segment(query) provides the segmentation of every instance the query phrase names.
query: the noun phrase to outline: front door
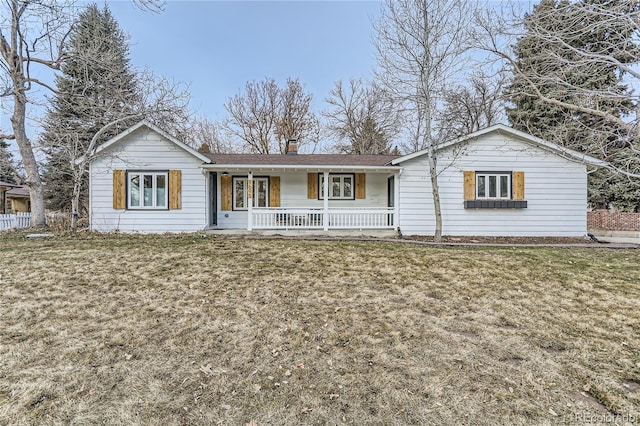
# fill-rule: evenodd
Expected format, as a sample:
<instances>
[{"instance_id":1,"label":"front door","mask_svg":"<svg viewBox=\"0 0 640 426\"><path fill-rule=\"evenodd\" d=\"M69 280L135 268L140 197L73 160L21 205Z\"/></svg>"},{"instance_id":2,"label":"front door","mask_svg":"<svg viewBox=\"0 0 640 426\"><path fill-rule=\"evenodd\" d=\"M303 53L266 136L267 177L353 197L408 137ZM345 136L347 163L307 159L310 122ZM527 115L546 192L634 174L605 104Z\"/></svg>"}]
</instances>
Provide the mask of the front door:
<instances>
[{"instance_id":1,"label":"front door","mask_svg":"<svg viewBox=\"0 0 640 426\"><path fill-rule=\"evenodd\" d=\"M210 213L209 218L209 226L213 227L217 226L217 172L210 172L209 193L210 206L209 211Z\"/></svg>"}]
</instances>

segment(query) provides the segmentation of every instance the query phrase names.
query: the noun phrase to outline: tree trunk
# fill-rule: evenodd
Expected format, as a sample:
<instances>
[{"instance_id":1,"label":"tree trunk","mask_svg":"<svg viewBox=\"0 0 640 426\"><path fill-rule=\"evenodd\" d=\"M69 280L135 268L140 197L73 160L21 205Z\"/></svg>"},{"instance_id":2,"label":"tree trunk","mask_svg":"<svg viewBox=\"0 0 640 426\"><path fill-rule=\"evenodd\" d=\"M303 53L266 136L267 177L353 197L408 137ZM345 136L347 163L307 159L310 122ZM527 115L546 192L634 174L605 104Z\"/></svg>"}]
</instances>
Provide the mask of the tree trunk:
<instances>
[{"instance_id":1,"label":"tree trunk","mask_svg":"<svg viewBox=\"0 0 640 426\"><path fill-rule=\"evenodd\" d=\"M442 217L437 170L437 164L435 156L435 150L433 146L433 142L431 142L428 151L429 151L428 155L429 169L431 182L434 207L435 223L434 242L441 242L442 238Z\"/></svg>"},{"instance_id":2,"label":"tree trunk","mask_svg":"<svg viewBox=\"0 0 640 426\"><path fill-rule=\"evenodd\" d=\"M79 212L79 202L81 190L81 180L77 179L74 179L73 193L71 202L72 206L71 219L70 226L72 231L76 231L77 227Z\"/></svg>"},{"instance_id":3,"label":"tree trunk","mask_svg":"<svg viewBox=\"0 0 640 426\"><path fill-rule=\"evenodd\" d=\"M422 86L425 108L424 116L425 116L425 143L428 154L429 172L432 189L432 194L434 210L435 223L434 238L434 242L441 242L442 238L442 216L438 181L436 152L432 132L432 115L431 110L432 98L431 96L432 90L428 83L432 77L428 74L422 78Z\"/></svg>"},{"instance_id":4,"label":"tree trunk","mask_svg":"<svg viewBox=\"0 0 640 426\"><path fill-rule=\"evenodd\" d=\"M26 134L25 124L26 110L26 98L24 93L19 92L14 95L14 111L11 120L16 142L19 148L27 178L27 184L29 188L31 208L31 227L36 228L41 228L46 227L46 220L42 180L41 179L32 146Z\"/></svg>"}]
</instances>

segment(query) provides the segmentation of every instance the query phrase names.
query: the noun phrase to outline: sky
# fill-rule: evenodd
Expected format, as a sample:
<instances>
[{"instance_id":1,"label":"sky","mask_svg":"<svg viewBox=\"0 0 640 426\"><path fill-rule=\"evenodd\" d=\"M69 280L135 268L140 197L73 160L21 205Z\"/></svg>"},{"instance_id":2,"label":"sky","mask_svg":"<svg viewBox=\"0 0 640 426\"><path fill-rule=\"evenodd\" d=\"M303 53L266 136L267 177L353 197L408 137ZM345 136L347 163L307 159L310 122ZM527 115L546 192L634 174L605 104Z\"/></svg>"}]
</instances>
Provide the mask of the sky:
<instances>
[{"instance_id":1,"label":"sky","mask_svg":"<svg viewBox=\"0 0 640 426\"><path fill-rule=\"evenodd\" d=\"M198 114L215 120L225 118L224 102L244 90L247 82L274 78L279 85L283 85L288 77L297 78L314 97L314 109L318 112L324 108L323 101L333 86L335 81L361 77L368 78L376 62L373 41L374 30L372 24L379 16L381 3L377 1L167 1L164 12L158 13L144 12L137 9L128 1L108 1L108 5L123 31L130 36L130 58L135 69L147 68L174 81L190 84L191 106Z\"/></svg>"},{"instance_id":2,"label":"sky","mask_svg":"<svg viewBox=\"0 0 640 426\"><path fill-rule=\"evenodd\" d=\"M156 13L140 10L129 0L95 0L98 6L107 5L123 31L129 36L130 58L132 66L138 70L147 69L174 82L184 84L190 94L190 108L196 115L215 120L226 118L225 101L242 92L247 82L273 78L281 86L290 78L297 78L313 96L313 109L319 114L325 107L324 101L336 81L370 76L376 62L375 55L373 22L377 21L382 5L381 1L309 1L305 0L285 1L189 1L167 0L163 12ZM39 122L45 110L44 97L52 95L34 85L29 98L35 101L27 106L27 134L32 141L38 140ZM47 68L34 66L31 74L50 84L54 82L54 73ZM11 131L9 103L0 110L0 123L3 131ZM13 142L9 150L19 157L17 146Z\"/></svg>"}]
</instances>

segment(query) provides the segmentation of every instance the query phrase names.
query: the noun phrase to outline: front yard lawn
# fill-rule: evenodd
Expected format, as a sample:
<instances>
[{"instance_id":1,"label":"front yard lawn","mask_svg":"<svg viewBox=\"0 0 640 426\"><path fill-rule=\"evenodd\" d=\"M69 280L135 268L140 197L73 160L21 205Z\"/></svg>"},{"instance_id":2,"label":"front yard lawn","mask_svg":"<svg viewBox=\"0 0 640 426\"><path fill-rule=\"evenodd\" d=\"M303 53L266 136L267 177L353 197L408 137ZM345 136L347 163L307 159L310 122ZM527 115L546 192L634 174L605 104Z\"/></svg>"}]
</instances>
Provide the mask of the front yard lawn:
<instances>
[{"instance_id":1,"label":"front yard lawn","mask_svg":"<svg viewBox=\"0 0 640 426\"><path fill-rule=\"evenodd\" d=\"M90 234L29 240L18 234L0 235L0 424L235 424L241 425L284 424L586 424L588 420L611 418L640 422L640 250L434 247L384 242L317 241L235 238L206 235L150 236L105 236Z\"/></svg>"}]
</instances>

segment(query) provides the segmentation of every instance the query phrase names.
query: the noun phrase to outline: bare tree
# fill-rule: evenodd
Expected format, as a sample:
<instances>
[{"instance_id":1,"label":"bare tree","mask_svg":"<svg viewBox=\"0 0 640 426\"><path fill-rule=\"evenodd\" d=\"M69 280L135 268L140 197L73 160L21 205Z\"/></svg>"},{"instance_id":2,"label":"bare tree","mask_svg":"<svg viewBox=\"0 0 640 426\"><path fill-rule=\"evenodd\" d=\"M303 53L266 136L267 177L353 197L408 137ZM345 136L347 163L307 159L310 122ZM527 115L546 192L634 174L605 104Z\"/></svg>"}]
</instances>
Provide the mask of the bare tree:
<instances>
[{"instance_id":1,"label":"bare tree","mask_svg":"<svg viewBox=\"0 0 640 426\"><path fill-rule=\"evenodd\" d=\"M0 65L9 85L2 90L2 96L10 98L14 108L11 117L12 133L1 135L5 139L16 139L26 175L26 183L29 188L32 214L32 227L46 227L46 220L43 193L43 184L32 144L27 135L26 128L27 105L30 101L28 94L35 85L53 90L49 85L36 77L35 68L42 67L58 71L63 55L63 44L70 28L70 21L68 11L68 4L56 1L45 1L7 0L0 9L2 20L0 24Z\"/></svg>"},{"instance_id":2,"label":"bare tree","mask_svg":"<svg viewBox=\"0 0 640 426\"><path fill-rule=\"evenodd\" d=\"M278 144L279 152L286 153L288 146L287 144L289 140L296 139L298 147L300 147L311 144L315 146L319 141L320 128L318 119L312 111L311 106L313 98L312 94L304 92L304 86L296 79L287 78L286 87L279 91L279 109L275 111L276 115L274 134Z\"/></svg>"},{"instance_id":3,"label":"bare tree","mask_svg":"<svg viewBox=\"0 0 640 426\"><path fill-rule=\"evenodd\" d=\"M236 95L225 103L225 108L229 114L229 118L224 123L227 132L233 137L241 141L248 151L261 154L280 153L286 153L288 139L297 139L299 147L311 144L317 144L319 137L319 123L315 115L311 110L312 95L305 93L302 84L297 80L288 79L285 88L280 88L273 79L266 79L260 82L247 82L245 89L245 93Z\"/></svg>"},{"instance_id":4,"label":"bare tree","mask_svg":"<svg viewBox=\"0 0 640 426\"><path fill-rule=\"evenodd\" d=\"M467 32L474 8L469 2L454 0L429 1L425 0L387 0L380 21L376 26L377 34L376 45L380 70L378 78L384 86L398 101L402 102L407 113L411 113L420 120L418 139L427 151L435 217L434 241L440 241L442 233L442 222L435 141L434 136L435 112L447 86L458 76L465 62Z\"/></svg>"},{"instance_id":5,"label":"bare tree","mask_svg":"<svg viewBox=\"0 0 640 426\"><path fill-rule=\"evenodd\" d=\"M189 85L181 83L163 76L158 75L150 70L144 70L137 75L138 94L139 98L132 106L133 110L131 116L139 120L144 119L158 126L180 140L187 140L190 134L190 123L192 115L189 109L190 97Z\"/></svg>"},{"instance_id":6,"label":"bare tree","mask_svg":"<svg viewBox=\"0 0 640 426\"><path fill-rule=\"evenodd\" d=\"M165 0L132 0L132 3L141 10L155 13L159 13L163 11L166 4Z\"/></svg>"},{"instance_id":7,"label":"bare tree","mask_svg":"<svg viewBox=\"0 0 640 426\"><path fill-rule=\"evenodd\" d=\"M12 109L11 122L12 132L0 131L0 138L15 140L18 146L26 178L25 184L29 187L31 206L31 227L45 227L46 223L43 182L41 177L32 142L28 138L26 129L27 105L35 100L27 96L37 86L55 93L55 89L38 77L37 68L53 71L58 71L65 54L64 45L73 21L73 0L5 0L0 6L0 65L4 86L0 90L0 97L11 99ZM161 11L164 3L156 0L134 0L134 4L144 10Z\"/></svg>"},{"instance_id":8,"label":"bare tree","mask_svg":"<svg viewBox=\"0 0 640 426\"><path fill-rule=\"evenodd\" d=\"M535 19L529 19L531 15L489 11L477 16L478 28L483 32L475 38L483 42L478 46L493 55L520 83L508 94L513 97L526 97L572 115L581 117L582 123L572 119L570 124L580 126L592 134L590 146L575 147L606 161L612 148L618 157L624 147L625 158L617 158L613 170L631 177L640 176L640 69L640 47L637 42L640 35L640 2L623 0L548 2L551 7L537 7ZM525 64L518 59L514 41L526 35L532 53ZM606 78L611 75L618 79L607 84L585 84L585 78ZM554 142L563 144L568 132L558 129ZM621 114L622 109L630 112Z\"/></svg>"},{"instance_id":9,"label":"bare tree","mask_svg":"<svg viewBox=\"0 0 640 426\"><path fill-rule=\"evenodd\" d=\"M189 99L188 93L182 90L182 87L163 78L157 78L154 83L150 83L139 88L141 95L136 103L130 104L125 112L121 110L117 101L117 95L113 97L111 105L117 110L113 111L106 110L105 115L112 117L111 121L103 125L93 136L88 145L80 136L78 132L62 133L58 135L56 148L64 151L64 156L69 162L73 186L72 197L72 212L71 229L76 229L79 213L80 201L83 185L87 179L89 164L95 158L97 149L104 140L104 135L112 132L114 128L118 128L124 123L130 123L142 120L147 120L170 132L177 129L165 127L167 123L172 123L176 117L182 116L187 117L186 110ZM181 138L187 134L187 130L182 130Z\"/></svg>"},{"instance_id":10,"label":"bare tree","mask_svg":"<svg viewBox=\"0 0 640 426\"><path fill-rule=\"evenodd\" d=\"M192 119L189 126L188 136L183 140L188 144L202 152L221 153L231 153L237 150L225 137L221 122L220 124L204 117Z\"/></svg>"},{"instance_id":11,"label":"bare tree","mask_svg":"<svg viewBox=\"0 0 640 426\"><path fill-rule=\"evenodd\" d=\"M243 142L249 151L261 154L273 153L274 149L272 136L276 123L275 111L279 109L279 89L274 79L267 79L261 82L247 82L245 89L245 93L236 95L225 103L225 107L230 117L225 121L225 126L228 132Z\"/></svg>"},{"instance_id":12,"label":"bare tree","mask_svg":"<svg viewBox=\"0 0 640 426\"><path fill-rule=\"evenodd\" d=\"M347 153L362 154L378 154L389 153L392 149L389 142L399 133L400 121L400 115L393 98L380 87L374 84L369 84L360 79L351 79L347 88L345 88L342 81L337 81L325 101L329 104L329 108L323 114L327 120L328 131L338 142L336 146L339 151Z\"/></svg>"},{"instance_id":13,"label":"bare tree","mask_svg":"<svg viewBox=\"0 0 640 426\"><path fill-rule=\"evenodd\" d=\"M442 142L477 131L497 123L504 115L505 103L503 93L504 79L501 73L489 75L479 69L468 77L465 84L460 84L445 90L443 98L443 105L437 112L437 128L435 137L438 142Z\"/></svg>"}]
</instances>

